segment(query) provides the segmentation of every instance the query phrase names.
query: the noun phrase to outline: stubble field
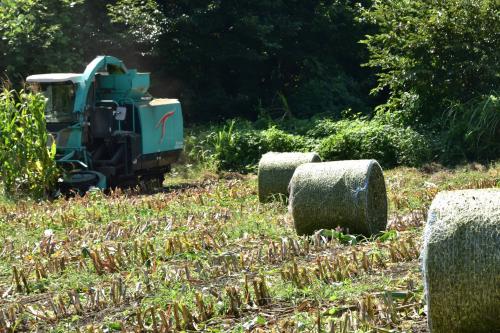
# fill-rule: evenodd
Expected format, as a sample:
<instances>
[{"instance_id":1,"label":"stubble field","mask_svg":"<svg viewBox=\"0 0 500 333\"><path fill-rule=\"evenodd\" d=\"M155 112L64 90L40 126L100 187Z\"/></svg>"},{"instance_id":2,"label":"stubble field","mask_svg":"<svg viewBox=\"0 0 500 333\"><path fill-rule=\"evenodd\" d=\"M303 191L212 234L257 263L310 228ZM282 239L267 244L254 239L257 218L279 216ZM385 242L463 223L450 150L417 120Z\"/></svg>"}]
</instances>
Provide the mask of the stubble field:
<instances>
[{"instance_id":1,"label":"stubble field","mask_svg":"<svg viewBox=\"0 0 500 333\"><path fill-rule=\"evenodd\" d=\"M109 194L89 193L85 196L40 203L0 201L0 332L29 331L50 331L111 332L115 331L156 332L194 331L217 332L427 332L419 258L422 229L430 203L438 191L454 189L500 187L500 163L491 166L469 165L450 170L435 165L423 169L397 168L385 172L390 208L389 231L370 239L359 238L337 231L322 231L311 237L297 237L285 202L278 200L269 204L259 204L256 191L256 177L251 175L229 174L220 175L183 169L170 176L160 190L116 191Z\"/></svg>"}]
</instances>

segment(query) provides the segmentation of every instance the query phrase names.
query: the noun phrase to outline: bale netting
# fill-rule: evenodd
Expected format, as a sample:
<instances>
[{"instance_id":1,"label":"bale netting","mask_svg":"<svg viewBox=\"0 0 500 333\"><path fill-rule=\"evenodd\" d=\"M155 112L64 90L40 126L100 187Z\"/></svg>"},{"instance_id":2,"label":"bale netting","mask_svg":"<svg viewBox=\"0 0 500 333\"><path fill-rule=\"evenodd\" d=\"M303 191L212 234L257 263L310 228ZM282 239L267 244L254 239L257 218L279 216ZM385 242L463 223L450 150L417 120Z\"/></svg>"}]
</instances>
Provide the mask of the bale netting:
<instances>
[{"instance_id":1,"label":"bale netting","mask_svg":"<svg viewBox=\"0 0 500 333\"><path fill-rule=\"evenodd\" d=\"M321 162L321 159L317 153L313 152L308 153L292 152L280 153L274 152L270 152L263 155L258 166L258 191L260 203L268 201L275 195L283 195L288 196L288 186L295 170L300 165L306 163Z\"/></svg>"},{"instance_id":2,"label":"bale netting","mask_svg":"<svg viewBox=\"0 0 500 333\"><path fill-rule=\"evenodd\" d=\"M458 332L500 332L500 189L487 189L483 190L465 190L439 193L431 204L425 229L423 250L421 255L426 299L428 308L428 323L431 333Z\"/></svg>"},{"instance_id":3,"label":"bale netting","mask_svg":"<svg viewBox=\"0 0 500 333\"><path fill-rule=\"evenodd\" d=\"M320 229L333 229L339 226L355 234L372 235L385 229L387 224L387 198L384 178L382 170L378 162L374 160L350 160L320 163L311 163L302 165L297 168L290 182L290 197L289 209L293 217L296 230L299 235L311 234Z\"/></svg>"}]
</instances>

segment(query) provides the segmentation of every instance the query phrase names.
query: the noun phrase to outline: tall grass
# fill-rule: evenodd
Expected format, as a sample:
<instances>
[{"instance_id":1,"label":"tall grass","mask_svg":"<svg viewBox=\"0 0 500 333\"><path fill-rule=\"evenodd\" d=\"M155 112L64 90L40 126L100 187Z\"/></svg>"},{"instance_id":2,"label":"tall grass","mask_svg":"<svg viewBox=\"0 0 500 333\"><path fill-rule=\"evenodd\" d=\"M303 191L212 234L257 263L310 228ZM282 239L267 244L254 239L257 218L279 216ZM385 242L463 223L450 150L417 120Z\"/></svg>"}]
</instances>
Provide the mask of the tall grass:
<instances>
[{"instance_id":1,"label":"tall grass","mask_svg":"<svg viewBox=\"0 0 500 333\"><path fill-rule=\"evenodd\" d=\"M445 126L444 130L447 134L446 145L446 151L450 159L464 159L475 160L494 159L500 157L500 95L497 91L488 95L473 99L466 103L453 106L446 114L444 122Z\"/></svg>"},{"instance_id":2,"label":"tall grass","mask_svg":"<svg viewBox=\"0 0 500 333\"><path fill-rule=\"evenodd\" d=\"M54 141L49 147L44 111L45 107L45 98L40 94L34 94L23 91L18 92L4 88L0 94L0 181L6 195L12 197L29 196L35 198L41 198L47 195L57 179L59 172L54 160L56 149Z\"/></svg>"}]
</instances>

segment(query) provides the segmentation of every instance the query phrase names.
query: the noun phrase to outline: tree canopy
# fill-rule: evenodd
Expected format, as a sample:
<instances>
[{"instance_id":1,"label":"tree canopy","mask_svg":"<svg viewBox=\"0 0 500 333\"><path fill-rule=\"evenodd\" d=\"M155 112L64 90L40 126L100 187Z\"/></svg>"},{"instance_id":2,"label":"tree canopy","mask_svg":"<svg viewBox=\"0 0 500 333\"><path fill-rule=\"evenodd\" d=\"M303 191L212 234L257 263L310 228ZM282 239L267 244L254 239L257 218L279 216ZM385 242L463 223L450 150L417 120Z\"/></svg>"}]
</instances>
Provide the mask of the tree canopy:
<instances>
[{"instance_id":1,"label":"tree canopy","mask_svg":"<svg viewBox=\"0 0 500 333\"><path fill-rule=\"evenodd\" d=\"M288 0L224 0L201 1L119 0L4 0L0 5L0 70L17 84L28 74L58 71L80 71L95 55L110 54L123 59L127 65L152 72L152 91L154 95L180 98L188 120L197 122L238 117L254 119L264 115L276 118L286 114L303 119L320 113L339 119L344 110L370 115L378 104L381 113L388 114L410 124L419 120L427 122L445 113L451 106L490 94L494 95L499 83L500 16L499 7L494 0L454 0L450 1L400 0Z\"/></svg>"},{"instance_id":2,"label":"tree canopy","mask_svg":"<svg viewBox=\"0 0 500 333\"><path fill-rule=\"evenodd\" d=\"M436 1L392 0L376 0L371 9L364 12L364 17L378 27L377 33L370 35L363 41L368 47L370 54L368 65L377 70L378 84L374 89L374 93L387 88L390 92L390 98L383 108L388 108L389 112L404 111L404 117L413 121L420 118L428 121L444 112L455 103L465 103L474 98L491 93L498 88L500 81L499 69L500 63L500 7L497 0L458 0Z\"/></svg>"},{"instance_id":3,"label":"tree canopy","mask_svg":"<svg viewBox=\"0 0 500 333\"><path fill-rule=\"evenodd\" d=\"M129 64L152 72L153 92L159 96L167 94L181 98L189 119L201 121L239 116L255 119L262 110L278 115L287 111L300 118L323 112L337 114L349 107L368 113L373 103L367 93L373 81L370 70L361 68L360 64L367 61L367 51L358 42L369 29L368 25L358 20L359 12L368 3L343 0L283 1L178 1L174 2L126 0L109 1L31 0L6 0L0 8L0 32L3 37L0 44L3 56L0 65L13 81L36 72L61 71L78 71L97 54L112 54L122 58Z\"/></svg>"}]
</instances>

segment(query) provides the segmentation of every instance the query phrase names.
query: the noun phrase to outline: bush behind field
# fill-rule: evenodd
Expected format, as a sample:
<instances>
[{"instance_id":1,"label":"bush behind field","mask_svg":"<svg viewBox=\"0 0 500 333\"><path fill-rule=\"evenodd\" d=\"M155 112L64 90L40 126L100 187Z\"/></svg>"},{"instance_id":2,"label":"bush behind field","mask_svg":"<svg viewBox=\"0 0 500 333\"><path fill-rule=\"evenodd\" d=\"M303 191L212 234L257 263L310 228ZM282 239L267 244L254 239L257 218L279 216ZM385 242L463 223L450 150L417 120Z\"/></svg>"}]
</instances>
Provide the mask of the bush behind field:
<instances>
[{"instance_id":1,"label":"bush behind field","mask_svg":"<svg viewBox=\"0 0 500 333\"><path fill-rule=\"evenodd\" d=\"M255 171L258 161L263 154L270 151L280 152L301 151L317 151L324 160L361 159L375 158L385 167L400 165L416 166L429 161L432 156L432 145L428 135L424 135L408 127L407 128L384 122L378 119L369 120L361 117L355 117L338 121L330 119L313 119L306 123L300 120L289 120L279 123L268 122L266 129L261 129L262 122L253 123L242 120L232 120L222 125L215 125L200 129L193 129L187 137L186 148L188 158L192 161L200 161L212 164L216 169L221 170L248 172Z\"/></svg>"},{"instance_id":2,"label":"bush behind field","mask_svg":"<svg viewBox=\"0 0 500 333\"><path fill-rule=\"evenodd\" d=\"M367 159L375 159L385 167L391 167L397 165L402 165L415 166L430 160L431 156L430 142L425 136L408 127L396 127L390 124L386 124L378 120L374 120L370 121L362 119L356 119L352 120L342 120L332 124L330 130L331 134L325 138L321 140L317 148L318 152L323 159L328 160Z\"/></svg>"},{"instance_id":3,"label":"bush behind field","mask_svg":"<svg viewBox=\"0 0 500 333\"><path fill-rule=\"evenodd\" d=\"M497 91L492 93L474 98L465 103L457 103L450 108L443 118L442 125L447 129L443 133L443 158L448 161L473 160L485 160L498 158L500 155L500 95Z\"/></svg>"}]
</instances>

